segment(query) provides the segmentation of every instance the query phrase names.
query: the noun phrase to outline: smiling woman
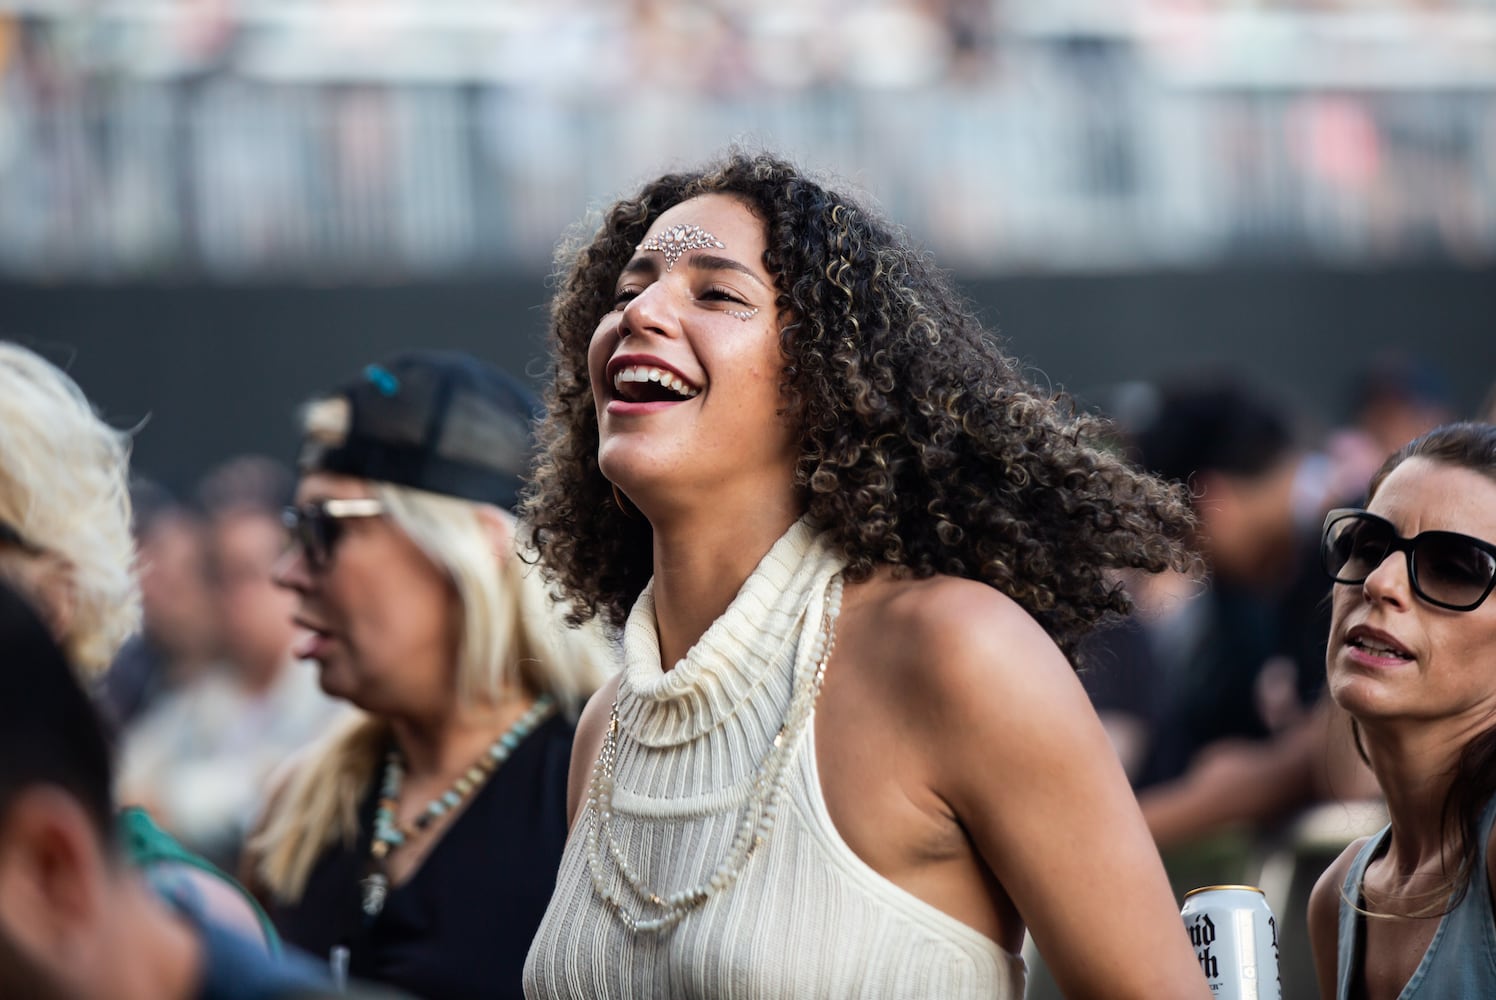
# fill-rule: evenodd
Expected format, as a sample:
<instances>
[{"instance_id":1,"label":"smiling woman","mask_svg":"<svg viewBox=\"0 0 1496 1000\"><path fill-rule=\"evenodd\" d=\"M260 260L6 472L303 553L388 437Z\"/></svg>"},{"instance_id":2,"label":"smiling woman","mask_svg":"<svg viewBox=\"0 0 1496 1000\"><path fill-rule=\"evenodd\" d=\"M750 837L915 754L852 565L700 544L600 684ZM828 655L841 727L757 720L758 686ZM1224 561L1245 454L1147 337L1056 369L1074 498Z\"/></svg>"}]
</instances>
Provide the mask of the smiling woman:
<instances>
[{"instance_id":1,"label":"smiling woman","mask_svg":"<svg viewBox=\"0 0 1496 1000\"><path fill-rule=\"evenodd\" d=\"M1029 385L919 251L858 205L775 158L736 156L700 171L664 176L610 209L601 230L576 253L552 310L555 360L537 476L526 506L543 560L582 619L598 616L623 629L626 667L585 709L573 754L569 802L573 825L553 900L525 965L530 998L811 996L1020 998L1023 990L1022 936L1030 930L1072 997L1195 997L1206 989L1127 782L1064 654L1099 620L1128 606L1109 569L1191 567L1185 499L1102 449L1103 428ZM1126 912L1091 905L1099 884L1128 901Z\"/></svg>"},{"instance_id":2,"label":"smiling woman","mask_svg":"<svg viewBox=\"0 0 1496 1000\"><path fill-rule=\"evenodd\" d=\"M1458 424L1433 430L1393 455L1372 480L1367 510L1332 510L1326 520L1323 549L1326 570L1335 583L1326 673L1331 694L1355 719L1364 753L1385 794L1392 823L1380 833L1352 844L1318 881L1310 901L1309 923L1322 997L1480 997L1496 995L1496 924L1490 899L1496 888L1496 736L1496 603L1489 598L1496 585L1496 425Z\"/></svg>"}]
</instances>

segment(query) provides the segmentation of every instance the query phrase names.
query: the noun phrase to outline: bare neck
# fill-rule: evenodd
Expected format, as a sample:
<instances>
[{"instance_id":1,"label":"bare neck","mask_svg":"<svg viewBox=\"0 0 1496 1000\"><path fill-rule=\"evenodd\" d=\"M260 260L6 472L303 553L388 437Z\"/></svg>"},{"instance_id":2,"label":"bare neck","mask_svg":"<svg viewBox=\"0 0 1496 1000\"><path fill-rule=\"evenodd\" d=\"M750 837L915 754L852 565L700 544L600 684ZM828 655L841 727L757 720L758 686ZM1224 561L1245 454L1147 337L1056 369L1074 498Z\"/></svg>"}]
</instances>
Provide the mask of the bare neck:
<instances>
[{"instance_id":1,"label":"bare neck","mask_svg":"<svg viewBox=\"0 0 1496 1000\"><path fill-rule=\"evenodd\" d=\"M238 663L238 680L241 687L247 694L258 697L267 694L275 687L291 664L289 658L283 655L271 660L264 660L254 663Z\"/></svg>"},{"instance_id":2,"label":"bare neck","mask_svg":"<svg viewBox=\"0 0 1496 1000\"><path fill-rule=\"evenodd\" d=\"M709 518L678 520L654 527L653 558L653 594L663 669L670 670L730 604L762 558L800 516L799 511L787 504L763 506L736 518L715 513Z\"/></svg>"},{"instance_id":3,"label":"bare neck","mask_svg":"<svg viewBox=\"0 0 1496 1000\"><path fill-rule=\"evenodd\" d=\"M403 755L406 775L413 778L454 775L468 768L495 739L512 726L534 703L536 697L517 687L510 687L493 701L469 705L454 697L445 709L429 716L395 718L390 721L395 740Z\"/></svg>"},{"instance_id":4,"label":"bare neck","mask_svg":"<svg viewBox=\"0 0 1496 1000\"><path fill-rule=\"evenodd\" d=\"M1427 862L1443 858L1451 832L1445 829L1444 808L1464 746L1486 726L1448 719L1436 727L1422 722L1363 725L1363 740L1373 770L1384 794L1392 826L1392 849L1399 868L1411 870Z\"/></svg>"}]
</instances>

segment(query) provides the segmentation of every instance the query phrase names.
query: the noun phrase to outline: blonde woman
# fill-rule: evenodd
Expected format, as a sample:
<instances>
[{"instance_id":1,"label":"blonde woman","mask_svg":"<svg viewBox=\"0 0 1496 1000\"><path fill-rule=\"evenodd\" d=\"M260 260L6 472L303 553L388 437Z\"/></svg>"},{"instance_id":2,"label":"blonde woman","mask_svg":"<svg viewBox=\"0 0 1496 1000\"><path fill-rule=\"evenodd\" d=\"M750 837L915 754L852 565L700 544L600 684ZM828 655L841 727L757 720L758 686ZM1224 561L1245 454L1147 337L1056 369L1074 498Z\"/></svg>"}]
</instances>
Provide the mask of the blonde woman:
<instances>
[{"instance_id":1,"label":"blonde woman","mask_svg":"<svg viewBox=\"0 0 1496 1000\"><path fill-rule=\"evenodd\" d=\"M96 681L140 621L140 592L136 571L128 485L129 437L100 420L74 380L44 358L14 343L0 341L0 577L28 599L51 629L68 660L88 685ZM159 893L179 906L276 946L273 932L250 898L236 883L201 858L183 849L140 809L126 808L117 815L117 832L127 857L147 876Z\"/></svg>"},{"instance_id":2,"label":"blonde woman","mask_svg":"<svg viewBox=\"0 0 1496 1000\"><path fill-rule=\"evenodd\" d=\"M297 654L316 662L322 689L363 709L364 717L314 749L283 784L251 849L255 878L267 891L277 925L287 939L363 979L389 983L426 998L520 996L521 963L551 892L566 832L565 786L573 733L570 711L597 681L598 650L562 628L534 571L517 556L520 535L509 512L530 456L531 399L523 389L497 371L467 356L421 352L376 367L307 408L296 505L287 515L296 543L277 570L278 581L298 597L296 620L307 632Z\"/></svg>"},{"instance_id":3,"label":"blonde woman","mask_svg":"<svg viewBox=\"0 0 1496 1000\"><path fill-rule=\"evenodd\" d=\"M74 667L96 680L140 622L140 604L128 487L129 437L100 420L75 382L44 358L13 343L0 342L0 574L36 604Z\"/></svg>"}]
</instances>

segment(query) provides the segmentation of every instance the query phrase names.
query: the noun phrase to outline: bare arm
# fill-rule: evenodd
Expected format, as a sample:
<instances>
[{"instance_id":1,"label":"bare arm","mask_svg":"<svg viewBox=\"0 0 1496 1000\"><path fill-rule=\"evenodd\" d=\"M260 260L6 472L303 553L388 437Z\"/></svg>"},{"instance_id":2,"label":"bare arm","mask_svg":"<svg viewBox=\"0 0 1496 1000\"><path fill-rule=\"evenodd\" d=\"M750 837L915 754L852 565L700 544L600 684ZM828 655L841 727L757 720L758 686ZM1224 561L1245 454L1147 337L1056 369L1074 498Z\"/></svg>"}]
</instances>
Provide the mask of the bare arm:
<instances>
[{"instance_id":1,"label":"bare arm","mask_svg":"<svg viewBox=\"0 0 1496 1000\"><path fill-rule=\"evenodd\" d=\"M1320 800L1373 798L1379 793L1374 777L1356 753L1347 715L1327 698L1322 698L1309 717L1293 729L1268 742L1226 741L1207 747L1181 778L1149 789L1138 795L1143 813L1161 849L1183 844L1236 824L1256 824L1275 820Z\"/></svg>"},{"instance_id":2,"label":"bare arm","mask_svg":"<svg viewBox=\"0 0 1496 1000\"><path fill-rule=\"evenodd\" d=\"M1148 788L1138 796L1142 812L1159 848L1168 848L1190 842L1236 824L1253 824L1275 819L1309 803L1314 793L1312 780L1314 745L1309 722L1271 742L1223 741L1208 746L1192 763L1190 769L1177 779Z\"/></svg>"},{"instance_id":3,"label":"bare arm","mask_svg":"<svg viewBox=\"0 0 1496 1000\"><path fill-rule=\"evenodd\" d=\"M936 752L937 792L948 802L1019 912L1067 998L1197 998L1208 993L1156 849L1115 753L1072 668L1038 624L1012 602L981 585L959 581L932 591L920 644L933 703L924 707L925 734Z\"/></svg>"},{"instance_id":4,"label":"bare arm","mask_svg":"<svg viewBox=\"0 0 1496 1000\"><path fill-rule=\"evenodd\" d=\"M604 741L612 709L621 681L621 674L617 674L590 697L579 718L572 750L568 781L567 800L568 826L573 827L590 784L594 768Z\"/></svg>"},{"instance_id":5,"label":"bare arm","mask_svg":"<svg viewBox=\"0 0 1496 1000\"><path fill-rule=\"evenodd\" d=\"M1368 839L1361 838L1351 844L1319 878L1311 892L1307 910L1307 926L1321 1000L1334 1000L1338 975L1338 928L1341 893L1346 875L1356 855Z\"/></svg>"}]
</instances>

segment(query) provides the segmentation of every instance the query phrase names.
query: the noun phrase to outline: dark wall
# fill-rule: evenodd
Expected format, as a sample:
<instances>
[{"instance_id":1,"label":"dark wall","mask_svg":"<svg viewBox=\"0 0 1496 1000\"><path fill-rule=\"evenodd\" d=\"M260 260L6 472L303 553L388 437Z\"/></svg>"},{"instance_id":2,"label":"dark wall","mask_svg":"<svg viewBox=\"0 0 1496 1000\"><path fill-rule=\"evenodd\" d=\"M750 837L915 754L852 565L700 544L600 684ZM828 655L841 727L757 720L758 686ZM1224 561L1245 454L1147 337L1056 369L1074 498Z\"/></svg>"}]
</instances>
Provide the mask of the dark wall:
<instances>
[{"instance_id":1,"label":"dark wall","mask_svg":"<svg viewBox=\"0 0 1496 1000\"><path fill-rule=\"evenodd\" d=\"M537 380L541 377L548 285L538 277L446 285L341 287L0 286L0 336L21 340L69 369L106 416L119 426L145 422L136 439L136 467L179 491L223 457L251 449L290 459L295 447L294 411L298 404L378 358L410 345L466 349ZM1413 349L1444 368L1461 411L1471 412L1496 378L1496 271L1401 270L1384 272L1268 271L986 279L965 283L965 290L1037 377L1086 398L1117 381L1146 378L1203 365L1230 366L1265 384L1321 422L1340 418L1359 363L1380 349Z\"/></svg>"}]
</instances>

